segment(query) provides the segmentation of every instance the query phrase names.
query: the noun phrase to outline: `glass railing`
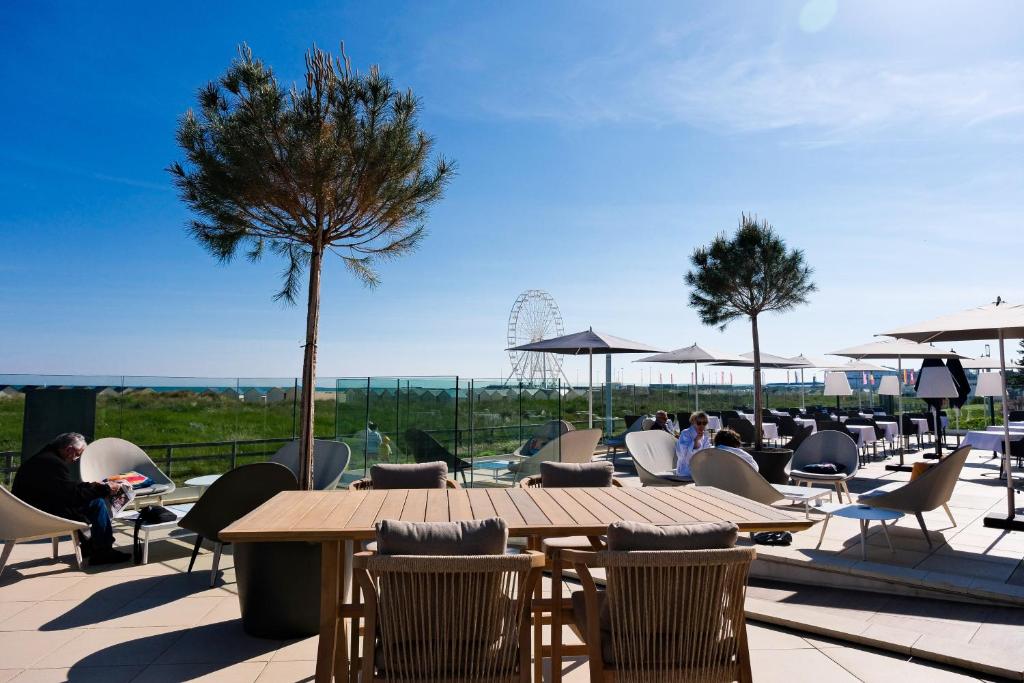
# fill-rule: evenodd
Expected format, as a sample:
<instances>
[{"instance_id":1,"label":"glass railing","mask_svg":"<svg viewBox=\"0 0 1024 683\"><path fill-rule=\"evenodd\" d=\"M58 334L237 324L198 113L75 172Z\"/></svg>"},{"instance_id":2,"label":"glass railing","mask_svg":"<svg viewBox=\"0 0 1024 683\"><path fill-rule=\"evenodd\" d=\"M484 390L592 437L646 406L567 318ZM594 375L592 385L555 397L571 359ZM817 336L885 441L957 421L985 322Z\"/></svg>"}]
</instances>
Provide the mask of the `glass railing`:
<instances>
[{"instance_id":1,"label":"glass railing","mask_svg":"<svg viewBox=\"0 0 1024 683\"><path fill-rule=\"evenodd\" d=\"M315 399L315 437L343 441L353 450L345 481L364 477L377 462L405 463L425 459L446 459L468 486L513 485L518 477L508 467L519 455L535 452L563 420L577 430L589 427L587 387L557 382L540 387L503 379L448 377L388 377L318 378ZM25 449L39 443L38 428L25 429L25 415L33 410L25 396L34 391L67 392L83 398L83 404L94 407L94 421L78 416L65 422L51 415L45 420L46 429L87 431L90 438L119 437L141 445L167 474L179 482L198 474L221 472L241 464L265 460L299 433L301 385L295 378L182 378L131 376L68 376L0 375L0 480L9 483ZM697 407L697 389L691 385L611 385L611 406L604 386L596 383L593 389L593 426L608 436L622 435L629 418L662 409L685 418ZM836 398L823 395L821 384L765 386L766 407L836 406ZM750 386L700 385L699 408L715 410L752 406L753 394ZM867 391L840 398L840 407L893 411L895 400ZM972 426L989 421L981 399L972 399L961 423ZM904 411L924 412L926 408L907 385L903 401ZM1001 405L995 401L996 422L1000 421ZM1014 389L1013 401L1019 401L1020 389ZM32 443L23 445L23 433Z\"/></svg>"}]
</instances>

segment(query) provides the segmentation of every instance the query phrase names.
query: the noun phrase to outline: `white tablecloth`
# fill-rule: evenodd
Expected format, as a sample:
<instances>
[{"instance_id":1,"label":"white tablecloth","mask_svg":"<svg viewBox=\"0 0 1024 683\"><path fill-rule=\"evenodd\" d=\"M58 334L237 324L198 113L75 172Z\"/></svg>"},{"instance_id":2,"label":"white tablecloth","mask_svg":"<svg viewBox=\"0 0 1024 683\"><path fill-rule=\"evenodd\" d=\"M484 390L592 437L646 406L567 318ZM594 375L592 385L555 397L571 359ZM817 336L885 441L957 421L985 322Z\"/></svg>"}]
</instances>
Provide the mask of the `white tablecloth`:
<instances>
[{"instance_id":1,"label":"white tablecloth","mask_svg":"<svg viewBox=\"0 0 1024 683\"><path fill-rule=\"evenodd\" d=\"M886 431L883 437L886 441L892 442L898 439L899 433L899 426L897 422L876 421L876 425Z\"/></svg>"},{"instance_id":2,"label":"white tablecloth","mask_svg":"<svg viewBox=\"0 0 1024 683\"><path fill-rule=\"evenodd\" d=\"M847 425L847 429L857 437L856 441L858 446L863 446L874 442L877 440L874 427L870 425Z\"/></svg>"},{"instance_id":3,"label":"white tablecloth","mask_svg":"<svg viewBox=\"0 0 1024 683\"><path fill-rule=\"evenodd\" d=\"M722 429L722 423L720 418L716 416L708 416L708 428L713 431L717 431Z\"/></svg>"},{"instance_id":4,"label":"white tablecloth","mask_svg":"<svg viewBox=\"0 0 1024 683\"><path fill-rule=\"evenodd\" d=\"M771 440L779 438L778 429L778 425L774 423L769 423L765 422L762 426L763 434L764 438Z\"/></svg>"},{"instance_id":5,"label":"white tablecloth","mask_svg":"<svg viewBox=\"0 0 1024 683\"><path fill-rule=\"evenodd\" d=\"M812 434L817 432L816 421L812 419L806 418L794 418L794 422L798 425L805 427L810 426Z\"/></svg>"},{"instance_id":6,"label":"white tablecloth","mask_svg":"<svg viewBox=\"0 0 1024 683\"><path fill-rule=\"evenodd\" d=\"M1010 421L1010 423L1009 424L1011 428L1016 427L1024 428L1024 421Z\"/></svg>"},{"instance_id":7,"label":"white tablecloth","mask_svg":"<svg viewBox=\"0 0 1024 683\"><path fill-rule=\"evenodd\" d=\"M1024 423L1022 423L1022 426L1017 426L1013 423L1011 423L1009 429L1010 433L1017 432L1024 432ZM1002 433L1004 430L1001 425L993 425L987 427L985 431L990 432L997 432Z\"/></svg>"},{"instance_id":8,"label":"white tablecloth","mask_svg":"<svg viewBox=\"0 0 1024 683\"><path fill-rule=\"evenodd\" d=\"M929 421L924 418L908 418L918 426L918 433L922 435L930 433Z\"/></svg>"},{"instance_id":9,"label":"white tablecloth","mask_svg":"<svg viewBox=\"0 0 1024 683\"><path fill-rule=\"evenodd\" d=\"M998 432L980 431L968 431L960 446L969 445L978 450L985 450L1003 453L1003 434ZM1019 441L1024 439L1024 432L1011 432L1010 437L1010 441Z\"/></svg>"}]
</instances>

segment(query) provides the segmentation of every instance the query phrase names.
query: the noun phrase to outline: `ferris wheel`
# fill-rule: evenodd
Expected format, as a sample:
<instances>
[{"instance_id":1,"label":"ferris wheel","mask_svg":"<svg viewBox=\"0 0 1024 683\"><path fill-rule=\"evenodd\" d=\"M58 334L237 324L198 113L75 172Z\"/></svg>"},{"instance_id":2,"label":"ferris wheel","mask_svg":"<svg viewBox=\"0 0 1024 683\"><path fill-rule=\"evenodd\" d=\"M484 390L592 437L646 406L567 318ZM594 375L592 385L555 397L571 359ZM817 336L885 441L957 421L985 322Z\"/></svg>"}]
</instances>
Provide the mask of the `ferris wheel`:
<instances>
[{"instance_id":1,"label":"ferris wheel","mask_svg":"<svg viewBox=\"0 0 1024 683\"><path fill-rule=\"evenodd\" d=\"M557 303L547 291L532 289L521 293L513 304L509 317L507 330L506 349L559 336L564 334L563 322ZM547 385L554 384L560 377L564 378L561 359L557 354L520 351L508 351L512 368L509 379L516 379L525 383Z\"/></svg>"}]
</instances>

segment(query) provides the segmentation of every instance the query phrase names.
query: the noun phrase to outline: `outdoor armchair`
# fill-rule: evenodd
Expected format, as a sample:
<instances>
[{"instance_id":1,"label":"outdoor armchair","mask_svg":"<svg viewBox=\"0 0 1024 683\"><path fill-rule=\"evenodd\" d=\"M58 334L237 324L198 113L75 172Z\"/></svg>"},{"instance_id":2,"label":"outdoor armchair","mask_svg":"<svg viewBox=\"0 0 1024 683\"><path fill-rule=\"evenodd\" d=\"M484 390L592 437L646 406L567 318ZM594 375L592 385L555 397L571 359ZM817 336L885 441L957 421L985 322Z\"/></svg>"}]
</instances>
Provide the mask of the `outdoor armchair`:
<instances>
[{"instance_id":1,"label":"outdoor armchair","mask_svg":"<svg viewBox=\"0 0 1024 683\"><path fill-rule=\"evenodd\" d=\"M680 486L691 482L677 476L675 468L675 451L676 439L671 435L661 430L629 433L626 437L626 447L632 458L639 477L643 486Z\"/></svg>"},{"instance_id":2,"label":"outdoor armchair","mask_svg":"<svg viewBox=\"0 0 1024 683\"><path fill-rule=\"evenodd\" d=\"M106 437L94 441L86 447L80 460L80 475L83 481L102 481L108 477L133 471L140 473L153 481L151 486L135 489L135 504L154 499L162 503L162 497L176 490L174 482L158 468L151 458L138 446L128 441L113 437Z\"/></svg>"},{"instance_id":3,"label":"outdoor armchair","mask_svg":"<svg viewBox=\"0 0 1024 683\"><path fill-rule=\"evenodd\" d=\"M512 455L519 457L528 457L530 456L521 452L524 448L535 439L543 439L543 443L547 443L570 431L575 431L575 427L567 421L561 420L552 420L547 422L535 429L530 439L515 450Z\"/></svg>"},{"instance_id":4,"label":"outdoor armchair","mask_svg":"<svg viewBox=\"0 0 1024 683\"><path fill-rule=\"evenodd\" d=\"M89 528L88 524L52 515L36 508L16 497L4 487L0 486L0 541L5 542L0 559L0 577L2 577L4 569L16 543L49 538L52 542L54 560L58 559L59 539L65 536L70 536L77 568L82 569L82 559L77 532Z\"/></svg>"},{"instance_id":5,"label":"outdoor armchair","mask_svg":"<svg viewBox=\"0 0 1024 683\"><path fill-rule=\"evenodd\" d=\"M948 504L967 458L971 450L971 446L963 446L943 458L915 479L895 488L886 488L862 494L858 498L858 503L873 507L914 514L930 548L932 543L922 514L942 507L955 527L956 523L949 509Z\"/></svg>"},{"instance_id":6,"label":"outdoor armchair","mask_svg":"<svg viewBox=\"0 0 1024 683\"><path fill-rule=\"evenodd\" d=\"M790 476L795 483L810 486L814 483L822 483L834 486L841 503L844 490L850 500L850 495L846 482L855 476L859 467L859 448L849 435L837 431L827 430L815 433L806 438L795 451L792 459ZM843 466L844 472L835 474L811 472L804 470L807 466L821 463L832 463Z\"/></svg>"},{"instance_id":7,"label":"outdoor armchair","mask_svg":"<svg viewBox=\"0 0 1024 683\"><path fill-rule=\"evenodd\" d=\"M756 553L751 547L704 550L613 551L590 552L567 550L560 555L575 568L584 589L572 597L576 627L589 650L590 681L752 681L744 617L744 597L749 566ZM590 571L594 568L604 569L606 590L599 590Z\"/></svg>"},{"instance_id":8,"label":"outdoor armchair","mask_svg":"<svg viewBox=\"0 0 1024 683\"><path fill-rule=\"evenodd\" d=\"M463 488L456 481L447 477L447 465L443 462L439 461L435 463L400 464L374 465L369 472L371 476L352 482L349 486L349 490L384 490L396 488L405 489L434 489L438 488L457 489Z\"/></svg>"},{"instance_id":9,"label":"outdoor armchair","mask_svg":"<svg viewBox=\"0 0 1024 683\"><path fill-rule=\"evenodd\" d=\"M699 486L712 486L760 503L770 505L784 498L783 494L737 455L721 449L709 448L697 452L693 455L690 465L694 483Z\"/></svg>"},{"instance_id":10,"label":"outdoor armchair","mask_svg":"<svg viewBox=\"0 0 1024 683\"><path fill-rule=\"evenodd\" d=\"M298 489L297 479L288 468L278 463L255 463L241 466L227 472L214 481L179 522L180 527L197 534L188 569L190 574L204 539L213 541L215 546L209 586L214 586L218 570L221 553L226 542L220 539L220 532L229 525L261 505L280 492Z\"/></svg>"},{"instance_id":11,"label":"outdoor armchair","mask_svg":"<svg viewBox=\"0 0 1024 683\"><path fill-rule=\"evenodd\" d=\"M525 683L531 680L529 632L531 597L543 570L544 558L539 552L528 551L518 554L453 556L379 555L370 551L355 554L353 576L365 603L365 634L362 640L361 681L399 681L400 680L517 682Z\"/></svg>"},{"instance_id":12,"label":"outdoor armchair","mask_svg":"<svg viewBox=\"0 0 1024 683\"><path fill-rule=\"evenodd\" d=\"M731 429L739 434L741 440L744 444L751 445L755 443L756 439L755 425L745 418L739 418L729 419L726 424L727 428Z\"/></svg>"},{"instance_id":13,"label":"outdoor armchair","mask_svg":"<svg viewBox=\"0 0 1024 683\"><path fill-rule=\"evenodd\" d=\"M540 473L541 462L587 463L591 462L601 436L601 429L587 429L568 432L546 443L537 454L522 459L509 465L509 470L514 473L516 482L523 477L535 475Z\"/></svg>"},{"instance_id":14,"label":"outdoor armchair","mask_svg":"<svg viewBox=\"0 0 1024 683\"><path fill-rule=\"evenodd\" d=\"M336 488L351 460L351 450L348 444L337 441L314 439L314 466L313 486L315 490L332 490ZM297 479L299 475L299 440L294 440L284 445L270 458L270 462L280 464L288 468Z\"/></svg>"},{"instance_id":15,"label":"outdoor armchair","mask_svg":"<svg viewBox=\"0 0 1024 683\"><path fill-rule=\"evenodd\" d=\"M464 484L466 482L465 471L471 468L471 464L451 452L431 435L421 429L411 428L406 431L404 435L409 452L411 452L416 463L423 463L439 461L445 462L450 471L454 472L456 477L461 476Z\"/></svg>"}]
</instances>

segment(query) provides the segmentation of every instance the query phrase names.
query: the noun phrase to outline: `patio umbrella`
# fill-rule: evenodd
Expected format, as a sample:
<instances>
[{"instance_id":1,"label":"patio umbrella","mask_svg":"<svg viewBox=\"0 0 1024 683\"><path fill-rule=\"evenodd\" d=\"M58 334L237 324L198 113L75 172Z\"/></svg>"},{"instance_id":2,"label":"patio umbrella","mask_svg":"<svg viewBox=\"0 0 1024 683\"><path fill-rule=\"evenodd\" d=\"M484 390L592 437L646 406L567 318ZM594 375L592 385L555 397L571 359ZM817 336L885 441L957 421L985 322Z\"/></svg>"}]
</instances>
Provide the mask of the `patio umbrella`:
<instances>
[{"instance_id":1,"label":"patio umbrella","mask_svg":"<svg viewBox=\"0 0 1024 683\"><path fill-rule=\"evenodd\" d=\"M879 340L856 346L848 347L831 353L831 355L843 356L859 360L868 359L897 359L897 378L900 384L900 392L897 397L900 419L897 423L899 435L902 443L902 362L903 358L912 359L943 358L958 358L962 356L952 351L945 351L931 345L903 339ZM887 465L886 469L899 470L906 469L902 445L899 452L900 458L900 465Z\"/></svg>"},{"instance_id":2,"label":"patio umbrella","mask_svg":"<svg viewBox=\"0 0 1024 683\"><path fill-rule=\"evenodd\" d=\"M1003 468L1006 476L1007 494L1007 515L987 515L984 521L985 526L1005 529L1024 530L1024 515L1017 515L1015 504L1015 492L1010 457L1009 420L1008 396L1006 386L1005 338L1024 339L1024 305L1011 305L998 298L994 303L962 311L886 332L885 336L921 342L947 342L998 339L999 345L1000 372L1003 379L1002 402L1004 429Z\"/></svg>"},{"instance_id":3,"label":"patio umbrella","mask_svg":"<svg viewBox=\"0 0 1024 683\"><path fill-rule=\"evenodd\" d=\"M762 369L792 369L813 367L794 360L794 359L764 352L760 352L760 364ZM728 367L754 367L752 351L740 355L740 359L714 363L712 365Z\"/></svg>"},{"instance_id":4,"label":"patio umbrella","mask_svg":"<svg viewBox=\"0 0 1024 683\"><path fill-rule=\"evenodd\" d=\"M734 361L745 360L740 355L716 351L700 347L696 343L691 346L653 355L634 361L635 362L680 363L693 363L694 369L695 403L695 410L699 410L699 384L697 371L699 363L719 363L725 361Z\"/></svg>"},{"instance_id":5,"label":"patio umbrella","mask_svg":"<svg viewBox=\"0 0 1024 683\"><path fill-rule=\"evenodd\" d=\"M611 377L611 354L622 353L642 353L659 352L659 349L637 342L606 334L595 332L590 327L588 330L545 340L530 343L507 349L513 351L531 351L572 355L589 355L588 388L588 426L593 428L593 354L606 354L606 386L609 414L606 418L607 430L610 431Z\"/></svg>"}]
</instances>

